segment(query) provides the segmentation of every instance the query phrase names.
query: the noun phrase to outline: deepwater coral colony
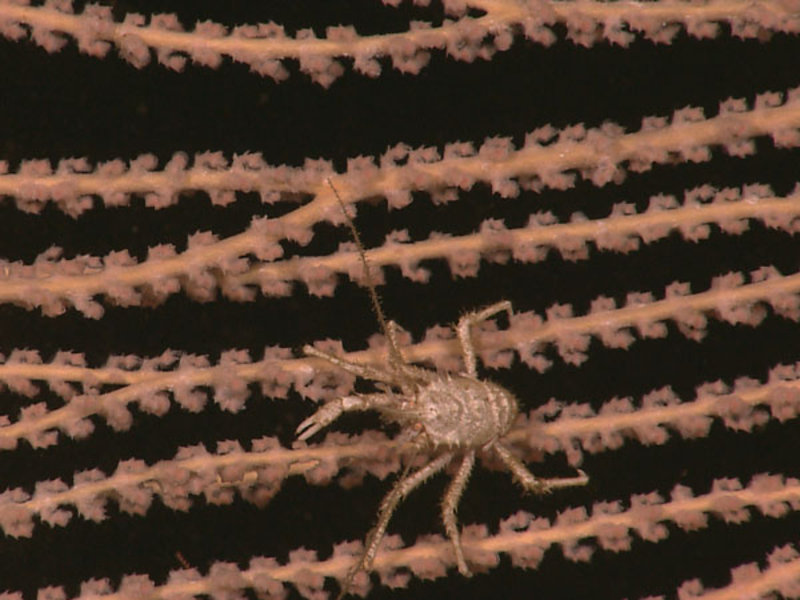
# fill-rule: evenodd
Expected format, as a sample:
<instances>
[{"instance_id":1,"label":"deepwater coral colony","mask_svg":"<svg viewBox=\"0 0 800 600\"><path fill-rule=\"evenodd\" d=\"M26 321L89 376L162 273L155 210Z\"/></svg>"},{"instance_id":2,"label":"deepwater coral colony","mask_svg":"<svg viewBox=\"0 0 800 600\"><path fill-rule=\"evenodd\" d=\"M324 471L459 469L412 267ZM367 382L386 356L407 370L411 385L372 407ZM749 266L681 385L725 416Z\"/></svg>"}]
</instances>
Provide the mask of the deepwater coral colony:
<instances>
[{"instance_id":1,"label":"deepwater coral colony","mask_svg":"<svg viewBox=\"0 0 800 600\"><path fill-rule=\"evenodd\" d=\"M309 403L349 394L355 378L297 350L306 344L360 363L385 364L386 350L363 291L363 272L328 180L357 214L389 317L407 329L397 334L405 358L451 372L464 369L451 327L461 314L508 299L515 309L508 319L483 324L475 334L480 370L519 396L523 415L507 435L517 456L537 475L562 478L580 464L591 484L542 499L522 496L502 470L474 474L459 513L465 561L480 574L468 580L455 574L455 555L438 530L436 501L446 478L408 501L375 560L372 594L442 597L446 593L557 598L704 597L702 579L716 599L800 594L800 560L792 544L800 521L797 360L800 356L797 169L800 140L800 3L794 0L619 1L483 0L428 2L151 3L0 0L0 211L0 380L5 386L1 419L0 586L4 598L281 597L286 593L318 599L345 577L373 520L387 477L402 470L398 444L376 419L351 420L316 443L297 442L293 430L315 410ZM371 584L366 577L354 579L352 592L365 593Z\"/></svg>"}]
</instances>

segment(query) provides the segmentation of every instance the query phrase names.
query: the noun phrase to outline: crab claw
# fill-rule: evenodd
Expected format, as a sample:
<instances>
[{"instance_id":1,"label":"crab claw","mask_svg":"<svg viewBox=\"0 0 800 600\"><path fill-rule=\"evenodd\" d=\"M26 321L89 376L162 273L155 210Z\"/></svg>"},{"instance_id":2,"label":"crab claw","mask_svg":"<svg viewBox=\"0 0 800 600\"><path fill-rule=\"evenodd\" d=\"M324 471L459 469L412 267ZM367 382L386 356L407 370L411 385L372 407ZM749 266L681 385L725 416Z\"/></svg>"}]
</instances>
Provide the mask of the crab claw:
<instances>
[{"instance_id":1,"label":"crab claw","mask_svg":"<svg viewBox=\"0 0 800 600\"><path fill-rule=\"evenodd\" d=\"M299 440L306 440L338 418L343 411L343 407L341 399L336 399L324 405L320 408L311 416L300 423L296 430L296 433Z\"/></svg>"}]
</instances>

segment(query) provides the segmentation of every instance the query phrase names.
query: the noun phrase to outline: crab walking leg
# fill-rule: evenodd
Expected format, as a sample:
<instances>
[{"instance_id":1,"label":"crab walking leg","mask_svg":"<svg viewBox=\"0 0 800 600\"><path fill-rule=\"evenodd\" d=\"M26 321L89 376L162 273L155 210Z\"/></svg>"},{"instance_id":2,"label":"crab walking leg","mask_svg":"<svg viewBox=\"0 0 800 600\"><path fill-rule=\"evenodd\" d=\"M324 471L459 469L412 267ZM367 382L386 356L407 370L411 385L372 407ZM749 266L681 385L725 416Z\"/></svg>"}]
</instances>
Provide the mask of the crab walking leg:
<instances>
[{"instance_id":1,"label":"crab walking leg","mask_svg":"<svg viewBox=\"0 0 800 600\"><path fill-rule=\"evenodd\" d=\"M442 516L446 532L452 544L455 553L458 569L461 574L468 577L472 574L465 561L461 544L459 531L456 518L456 510L474 465L475 461L475 451L469 451L464 455L460 465L445 494L442 505Z\"/></svg>"},{"instance_id":2,"label":"crab walking leg","mask_svg":"<svg viewBox=\"0 0 800 600\"><path fill-rule=\"evenodd\" d=\"M507 299L487 307L477 312L469 313L464 315L460 318L456 328L457 333L460 343L467 374L477 378L477 363L476 356L471 334L471 328L475 325L480 323L488 319L492 316L502 311L507 311L511 317L512 309L511 304Z\"/></svg>"},{"instance_id":3,"label":"crab walking leg","mask_svg":"<svg viewBox=\"0 0 800 600\"><path fill-rule=\"evenodd\" d=\"M492 448L509 469L517 480L525 489L538 494L545 494L557 488L569 487L586 485L590 479L582 470L578 469L579 476L568 478L543 479L535 477L524 465L520 460L513 456L507 448L498 442L493 442Z\"/></svg>"},{"instance_id":4,"label":"crab walking leg","mask_svg":"<svg viewBox=\"0 0 800 600\"><path fill-rule=\"evenodd\" d=\"M435 458L421 468L399 480L381 502L376 525L368 534L364 551L360 559L351 569L348 573L342 588L339 598L346 594L355 575L362 570L367 571L371 566L392 515L400 501L426 480L444 468L453 459L453 453L447 452Z\"/></svg>"},{"instance_id":5,"label":"crab walking leg","mask_svg":"<svg viewBox=\"0 0 800 600\"><path fill-rule=\"evenodd\" d=\"M344 359L336 355L321 351L307 344L303 349L305 355L310 356L324 360L358 377L391 384L395 379L391 373L365 365L351 362Z\"/></svg>"},{"instance_id":6,"label":"crab walking leg","mask_svg":"<svg viewBox=\"0 0 800 600\"><path fill-rule=\"evenodd\" d=\"M296 429L297 439L306 440L334 421L344 412L375 410L385 406L392 407L395 402L391 397L385 394L372 394L354 395L337 398L328 402L321 407L312 415L301 423Z\"/></svg>"},{"instance_id":7,"label":"crab walking leg","mask_svg":"<svg viewBox=\"0 0 800 600\"><path fill-rule=\"evenodd\" d=\"M542 480L550 490L571 487L575 487L587 485L589 481L588 475L582 469L577 469L578 475L574 477L556 478Z\"/></svg>"}]
</instances>

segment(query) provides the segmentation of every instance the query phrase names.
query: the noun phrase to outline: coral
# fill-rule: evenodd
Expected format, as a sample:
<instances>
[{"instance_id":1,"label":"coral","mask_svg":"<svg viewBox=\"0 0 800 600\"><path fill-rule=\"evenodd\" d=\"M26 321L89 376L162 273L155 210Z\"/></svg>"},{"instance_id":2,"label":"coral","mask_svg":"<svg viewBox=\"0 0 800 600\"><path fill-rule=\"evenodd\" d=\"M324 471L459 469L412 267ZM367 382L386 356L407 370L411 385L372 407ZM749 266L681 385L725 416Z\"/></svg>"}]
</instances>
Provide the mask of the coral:
<instances>
[{"instance_id":1,"label":"coral","mask_svg":"<svg viewBox=\"0 0 800 600\"><path fill-rule=\"evenodd\" d=\"M366 294L362 269L327 179L333 180L365 241L386 313L404 328L401 339L406 357L439 369L461 369L450 326L465 312L508 298L515 314L482 327L477 339L482 374L516 393L524 413L508 436L514 450L539 476L570 476L578 465L592 478L588 486L540 498L524 496L498 464L476 469L460 508L465 554L477 575L460 578L437 521L444 476L414 494L396 515L370 579L357 577L352 590L375 597L496 596L558 598L752 597L797 596L798 465L798 217L800 4L791 0L732 0L628 2L479 0L428 2L158 3L0 0L0 382L3 386L0 422L0 590L10 598L324 597L352 564L390 478L401 470L402 447L374 416L353 417L307 444L294 441L294 429L321 401L353 390L355 379L299 352L305 343L367 363L385 361L385 346Z\"/></svg>"}]
</instances>

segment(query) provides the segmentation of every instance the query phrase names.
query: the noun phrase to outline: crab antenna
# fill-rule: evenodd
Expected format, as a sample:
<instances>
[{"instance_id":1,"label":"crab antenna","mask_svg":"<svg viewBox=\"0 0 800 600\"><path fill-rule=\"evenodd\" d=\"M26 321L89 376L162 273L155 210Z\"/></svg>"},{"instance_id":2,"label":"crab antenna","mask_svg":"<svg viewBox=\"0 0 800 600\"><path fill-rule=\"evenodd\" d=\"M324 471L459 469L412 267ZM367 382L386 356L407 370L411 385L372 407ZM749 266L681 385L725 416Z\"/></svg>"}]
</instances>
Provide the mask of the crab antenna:
<instances>
[{"instance_id":1,"label":"crab antenna","mask_svg":"<svg viewBox=\"0 0 800 600\"><path fill-rule=\"evenodd\" d=\"M404 360L397 347L393 333L391 332L381 306L380 299L375 288L374 280L372 277L370 266L359 233L346 209L345 204L329 177L325 179L332 190L341 208L352 236L357 247L358 252L363 268L373 310L378 320L380 326L388 342L391 361L397 364L403 364Z\"/></svg>"}]
</instances>

